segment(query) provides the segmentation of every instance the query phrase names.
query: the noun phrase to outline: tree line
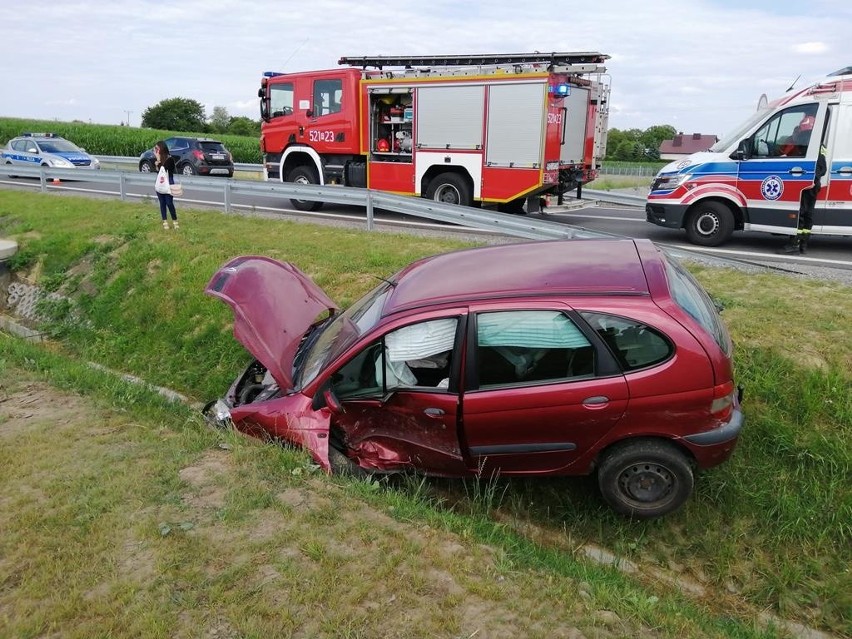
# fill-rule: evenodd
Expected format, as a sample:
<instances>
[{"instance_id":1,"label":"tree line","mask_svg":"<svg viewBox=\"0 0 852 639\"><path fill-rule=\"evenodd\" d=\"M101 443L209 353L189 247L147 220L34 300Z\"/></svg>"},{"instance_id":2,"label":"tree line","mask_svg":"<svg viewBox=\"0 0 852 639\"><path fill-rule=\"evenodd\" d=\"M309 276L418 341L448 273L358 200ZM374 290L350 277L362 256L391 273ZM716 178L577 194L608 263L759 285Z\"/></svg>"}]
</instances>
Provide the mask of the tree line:
<instances>
[{"instance_id":1,"label":"tree line","mask_svg":"<svg viewBox=\"0 0 852 639\"><path fill-rule=\"evenodd\" d=\"M142 115L141 127L146 128L181 131L190 131L202 133L215 133L258 137L260 133L260 121L243 116L230 116L226 108L221 106L215 106L210 117L206 116L204 106L195 100L177 97L163 100L145 110Z\"/></svg>"},{"instance_id":2,"label":"tree line","mask_svg":"<svg viewBox=\"0 0 852 639\"><path fill-rule=\"evenodd\" d=\"M260 121L243 116L230 117L226 108L221 106L214 107L210 116L206 116L204 106L195 100L178 97L164 100L146 109L142 115L142 128L251 136L260 136ZM616 128L609 129L606 148L606 159L613 161L659 161L659 146L665 140L673 139L678 131L672 125L655 125L644 130L636 129L621 130Z\"/></svg>"}]
</instances>

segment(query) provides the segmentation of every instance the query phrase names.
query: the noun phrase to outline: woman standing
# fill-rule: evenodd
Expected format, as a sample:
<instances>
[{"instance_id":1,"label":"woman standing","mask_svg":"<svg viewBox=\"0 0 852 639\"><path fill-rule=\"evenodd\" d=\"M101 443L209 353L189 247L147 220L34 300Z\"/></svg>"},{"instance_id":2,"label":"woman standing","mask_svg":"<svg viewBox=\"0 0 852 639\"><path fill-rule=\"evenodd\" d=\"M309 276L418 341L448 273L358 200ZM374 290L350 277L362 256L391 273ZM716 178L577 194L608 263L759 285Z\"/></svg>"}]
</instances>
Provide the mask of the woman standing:
<instances>
[{"instance_id":1,"label":"woman standing","mask_svg":"<svg viewBox=\"0 0 852 639\"><path fill-rule=\"evenodd\" d=\"M154 153L158 170L157 180L155 186L159 202L161 216L164 229L169 229L167 218L167 209L171 216L173 229L179 228L171 187L174 183L175 162L164 141L158 141L154 148Z\"/></svg>"}]
</instances>

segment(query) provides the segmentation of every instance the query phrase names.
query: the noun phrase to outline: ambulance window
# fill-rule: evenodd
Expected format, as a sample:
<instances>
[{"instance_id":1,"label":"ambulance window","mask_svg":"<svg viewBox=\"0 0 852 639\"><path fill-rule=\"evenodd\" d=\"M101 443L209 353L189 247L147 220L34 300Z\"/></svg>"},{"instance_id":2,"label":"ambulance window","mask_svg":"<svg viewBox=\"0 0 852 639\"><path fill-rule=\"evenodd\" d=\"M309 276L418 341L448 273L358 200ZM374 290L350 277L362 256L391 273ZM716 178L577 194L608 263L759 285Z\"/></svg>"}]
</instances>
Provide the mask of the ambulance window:
<instances>
[{"instance_id":1,"label":"ambulance window","mask_svg":"<svg viewBox=\"0 0 852 639\"><path fill-rule=\"evenodd\" d=\"M292 83L282 83L280 84L271 84L269 93L270 99L270 111L272 117L278 117L286 115L292 115L293 111L293 96L294 92Z\"/></svg>"},{"instance_id":2,"label":"ambulance window","mask_svg":"<svg viewBox=\"0 0 852 639\"><path fill-rule=\"evenodd\" d=\"M316 116L321 116L340 112L342 100L342 79L330 79L326 80L317 80L314 84L314 88L313 109Z\"/></svg>"},{"instance_id":3,"label":"ambulance window","mask_svg":"<svg viewBox=\"0 0 852 639\"><path fill-rule=\"evenodd\" d=\"M818 104L809 104L795 107L779 112L764 124L754 135L754 153L756 157L803 157L806 153L818 108Z\"/></svg>"}]
</instances>

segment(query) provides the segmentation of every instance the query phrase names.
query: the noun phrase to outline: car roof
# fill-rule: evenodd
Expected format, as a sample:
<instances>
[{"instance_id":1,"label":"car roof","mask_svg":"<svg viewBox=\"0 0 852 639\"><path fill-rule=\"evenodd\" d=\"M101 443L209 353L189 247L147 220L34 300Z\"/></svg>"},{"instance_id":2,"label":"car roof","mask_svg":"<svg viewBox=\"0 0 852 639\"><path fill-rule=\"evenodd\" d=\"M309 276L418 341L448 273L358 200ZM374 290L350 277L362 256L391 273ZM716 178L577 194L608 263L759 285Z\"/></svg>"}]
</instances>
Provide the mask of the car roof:
<instances>
[{"instance_id":1,"label":"car roof","mask_svg":"<svg viewBox=\"0 0 852 639\"><path fill-rule=\"evenodd\" d=\"M557 294L580 295L651 295L643 264L657 252L650 241L626 239L527 242L469 249L428 257L410 264L389 280L395 285L383 308L385 316L407 309L438 304L508 297L533 297Z\"/></svg>"}]
</instances>

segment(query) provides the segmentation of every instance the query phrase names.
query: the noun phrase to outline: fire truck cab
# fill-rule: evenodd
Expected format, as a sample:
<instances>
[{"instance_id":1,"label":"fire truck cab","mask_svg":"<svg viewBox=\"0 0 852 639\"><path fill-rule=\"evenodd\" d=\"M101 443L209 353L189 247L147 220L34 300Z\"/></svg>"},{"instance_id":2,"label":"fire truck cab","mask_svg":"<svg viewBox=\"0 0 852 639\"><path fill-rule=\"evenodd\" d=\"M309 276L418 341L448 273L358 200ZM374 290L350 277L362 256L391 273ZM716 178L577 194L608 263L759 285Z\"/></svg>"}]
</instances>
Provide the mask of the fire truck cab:
<instances>
[{"instance_id":1,"label":"fire truck cab","mask_svg":"<svg viewBox=\"0 0 852 639\"><path fill-rule=\"evenodd\" d=\"M262 124L261 143L266 179L307 184L337 184L426 197L438 201L466 205L477 203L494 204L509 212L536 210L541 194L561 195L595 178L606 144L609 86L603 63L609 56L593 53L570 53L424 57L386 57L340 58L341 69L310 72L264 74L259 92ZM293 199L293 205L302 210L317 210L321 203Z\"/></svg>"},{"instance_id":2,"label":"fire truck cab","mask_svg":"<svg viewBox=\"0 0 852 639\"><path fill-rule=\"evenodd\" d=\"M812 235L852 235L852 67L846 67L804 89L792 92L769 104L763 104L754 115L709 150L668 164L657 174L646 202L646 221L670 228L685 228L688 240L698 245L717 246L727 241L735 230L751 230L791 235L796 233L803 190L813 187L820 155L825 158L826 174L820 178L821 186L813 213Z\"/></svg>"}]
</instances>

